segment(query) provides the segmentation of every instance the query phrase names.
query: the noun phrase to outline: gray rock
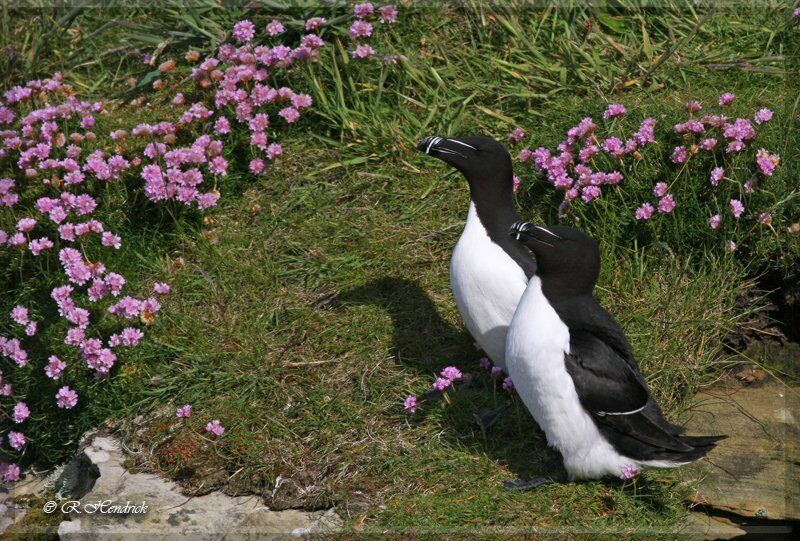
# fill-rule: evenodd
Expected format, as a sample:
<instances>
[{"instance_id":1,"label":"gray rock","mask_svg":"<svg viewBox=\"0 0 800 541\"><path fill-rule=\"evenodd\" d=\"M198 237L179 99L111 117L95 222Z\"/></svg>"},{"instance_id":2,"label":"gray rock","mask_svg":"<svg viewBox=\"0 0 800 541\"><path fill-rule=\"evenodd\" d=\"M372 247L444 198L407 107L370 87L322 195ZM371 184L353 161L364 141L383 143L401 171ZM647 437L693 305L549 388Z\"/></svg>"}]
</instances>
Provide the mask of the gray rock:
<instances>
[{"instance_id":1,"label":"gray rock","mask_svg":"<svg viewBox=\"0 0 800 541\"><path fill-rule=\"evenodd\" d=\"M690 539L694 541L728 540L747 534L747 531L743 529L738 525L724 517L713 516L698 512L691 512L681 527L676 533L683 539Z\"/></svg>"},{"instance_id":2,"label":"gray rock","mask_svg":"<svg viewBox=\"0 0 800 541\"><path fill-rule=\"evenodd\" d=\"M105 436L95 436L81 454L100 471L90 490L79 499L80 504L67 510L71 519L60 524L58 534L62 540L123 539L133 534L195 540L227 538L244 539L290 539L333 531L340 526L341 520L333 510L313 512L295 510L273 511L263 505L258 497L230 497L216 491L199 497L188 497L182 494L176 484L151 474L127 472L123 466L124 456L115 440ZM130 507L115 513L102 512L110 505L126 506ZM78 470L91 478L93 469L83 467ZM79 478L76 485L84 487L88 480Z\"/></svg>"},{"instance_id":3,"label":"gray rock","mask_svg":"<svg viewBox=\"0 0 800 541\"><path fill-rule=\"evenodd\" d=\"M692 410L692 417L687 424L690 434L725 434L729 436L703 461L691 468L684 469L688 475L701 478L694 501L711 509L739 515L743 517L774 520L800 520L800 425L800 387L789 387L781 382L767 380L751 385L743 385L734 381L727 381L697 395Z\"/></svg>"}]
</instances>

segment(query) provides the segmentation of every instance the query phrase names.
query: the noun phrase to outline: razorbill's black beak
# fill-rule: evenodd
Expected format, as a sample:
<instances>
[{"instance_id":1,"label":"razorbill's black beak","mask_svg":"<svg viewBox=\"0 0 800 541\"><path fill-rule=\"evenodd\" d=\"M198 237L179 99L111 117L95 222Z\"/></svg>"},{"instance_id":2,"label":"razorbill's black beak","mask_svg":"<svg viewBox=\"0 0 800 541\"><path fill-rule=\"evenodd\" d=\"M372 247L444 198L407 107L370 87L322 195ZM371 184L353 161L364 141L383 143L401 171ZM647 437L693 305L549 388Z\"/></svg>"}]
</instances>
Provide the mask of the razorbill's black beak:
<instances>
[{"instance_id":1,"label":"razorbill's black beak","mask_svg":"<svg viewBox=\"0 0 800 541\"><path fill-rule=\"evenodd\" d=\"M437 136L428 136L421 141L417 146L417 150L434 157L441 158L449 156L459 157L465 159L473 152L478 151L475 147L456 138L445 138Z\"/></svg>"},{"instance_id":2,"label":"razorbill's black beak","mask_svg":"<svg viewBox=\"0 0 800 541\"><path fill-rule=\"evenodd\" d=\"M555 242L563 241L564 239L547 228L539 226L534 226L527 222L520 221L513 224L510 229L509 234L517 240L526 243L533 241L545 244L549 246L553 246Z\"/></svg>"}]
</instances>

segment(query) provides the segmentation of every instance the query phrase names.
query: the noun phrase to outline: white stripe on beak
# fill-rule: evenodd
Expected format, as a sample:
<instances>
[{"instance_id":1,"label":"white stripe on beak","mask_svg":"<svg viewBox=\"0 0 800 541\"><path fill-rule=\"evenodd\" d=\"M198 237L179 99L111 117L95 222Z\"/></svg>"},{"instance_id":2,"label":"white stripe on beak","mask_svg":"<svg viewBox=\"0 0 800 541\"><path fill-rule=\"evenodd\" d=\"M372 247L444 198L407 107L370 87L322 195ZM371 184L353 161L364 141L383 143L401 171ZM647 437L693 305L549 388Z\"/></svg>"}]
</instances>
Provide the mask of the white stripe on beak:
<instances>
[{"instance_id":1,"label":"white stripe on beak","mask_svg":"<svg viewBox=\"0 0 800 541\"><path fill-rule=\"evenodd\" d=\"M545 228L540 226L535 226L536 228L537 229L547 233L552 236L559 239L559 240L562 238Z\"/></svg>"},{"instance_id":2,"label":"white stripe on beak","mask_svg":"<svg viewBox=\"0 0 800 541\"><path fill-rule=\"evenodd\" d=\"M460 141L453 139L448 139L449 142L452 142L464 146L473 150L477 150L476 148L470 145Z\"/></svg>"},{"instance_id":3,"label":"white stripe on beak","mask_svg":"<svg viewBox=\"0 0 800 541\"><path fill-rule=\"evenodd\" d=\"M429 154L431 147L441 141L441 137L433 137L429 142L429 143L426 149L426 154Z\"/></svg>"}]
</instances>

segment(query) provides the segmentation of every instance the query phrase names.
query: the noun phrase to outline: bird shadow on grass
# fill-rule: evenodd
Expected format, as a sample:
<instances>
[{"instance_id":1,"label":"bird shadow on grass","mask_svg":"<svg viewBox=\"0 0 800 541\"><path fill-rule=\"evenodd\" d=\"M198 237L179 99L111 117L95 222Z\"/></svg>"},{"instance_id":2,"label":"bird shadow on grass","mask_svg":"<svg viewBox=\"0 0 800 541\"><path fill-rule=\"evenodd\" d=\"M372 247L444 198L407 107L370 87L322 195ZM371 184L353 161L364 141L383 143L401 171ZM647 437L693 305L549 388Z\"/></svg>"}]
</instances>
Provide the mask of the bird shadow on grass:
<instances>
[{"instance_id":1,"label":"bird shadow on grass","mask_svg":"<svg viewBox=\"0 0 800 541\"><path fill-rule=\"evenodd\" d=\"M518 477L524 479L553 473L553 463L559 463L559 455L548 448L541 432L533 419L520 400L501 389L500 380L493 380L488 372L478 367L477 359L482 355L474 350L472 338L464 328L453 325L442 318L434 302L418 282L404 278L384 277L350 290L342 291L332 299L324 301L330 308L343 309L358 305L373 305L385 309L391 318L393 327L393 341L390 352L398 361L432 377L447 364L454 364L469 374L469 382L447 392L447 397L437 396L428 397L425 401L444 400L446 404L443 419L449 428L442 436L446 441L459 448L467 448L470 452L486 454L494 461L502 463ZM473 417L472 412L498 408L504 404L511 406L492 428L483 431ZM417 422L424 422L427 408L423 402L415 416ZM459 360L471 360L470 367Z\"/></svg>"}]
</instances>

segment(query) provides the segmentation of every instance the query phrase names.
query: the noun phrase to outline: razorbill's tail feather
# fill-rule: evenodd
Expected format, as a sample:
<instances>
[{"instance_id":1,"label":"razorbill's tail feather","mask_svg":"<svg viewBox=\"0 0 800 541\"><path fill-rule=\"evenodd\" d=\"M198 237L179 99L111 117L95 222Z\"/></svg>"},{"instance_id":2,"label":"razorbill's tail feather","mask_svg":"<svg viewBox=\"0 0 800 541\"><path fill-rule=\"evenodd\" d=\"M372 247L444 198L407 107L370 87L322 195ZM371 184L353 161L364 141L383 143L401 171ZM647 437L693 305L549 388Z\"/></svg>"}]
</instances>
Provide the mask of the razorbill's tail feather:
<instances>
[{"instance_id":1,"label":"razorbill's tail feather","mask_svg":"<svg viewBox=\"0 0 800 541\"><path fill-rule=\"evenodd\" d=\"M724 436L685 436L682 428L667 421L650 392L622 330L610 314L591 295L599 273L600 257L596 241L578 229L562 226L544 227L518 222L511 227L509 235L534 252L537 263L536 274L530 281L516 311L508 332L506 362L518 393L546 434L548 442L562 453L565 467L571 478L594 478L606 475L619 475L627 466L652 467L675 467L703 458Z\"/></svg>"}]
</instances>

